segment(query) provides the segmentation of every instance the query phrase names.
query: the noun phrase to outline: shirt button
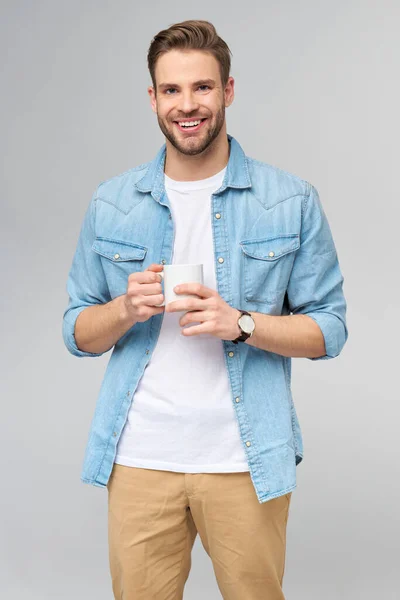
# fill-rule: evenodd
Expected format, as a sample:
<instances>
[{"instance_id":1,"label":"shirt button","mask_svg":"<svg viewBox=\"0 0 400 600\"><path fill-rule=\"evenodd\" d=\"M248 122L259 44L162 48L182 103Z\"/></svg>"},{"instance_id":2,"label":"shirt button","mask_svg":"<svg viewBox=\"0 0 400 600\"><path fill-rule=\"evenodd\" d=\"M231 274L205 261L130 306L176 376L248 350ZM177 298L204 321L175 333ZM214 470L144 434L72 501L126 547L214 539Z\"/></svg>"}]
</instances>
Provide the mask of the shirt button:
<instances>
[{"instance_id":1,"label":"shirt button","mask_svg":"<svg viewBox=\"0 0 400 600\"><path fill-rule=\"evenodd\" d=\"M114 259L116 259L120 258L120 256L117 252L114 256Z\"/></svg>"},{"instance_id":2,"label":"shirt button","mask_svg":"<svg viewBox=\"0 0 400 600\"><path fill-rule=\"evenodd\" d=\"M146 349L145 353L148 355L149 353L149 349Z\"/></svg>"},{"instance_id":3,"label":"shirt button","mask_svg":"<svg viewBox=\"0 0 400 600\"><path fill-rule=\"evenodd\" d=\"M219 263L223 263L224 261L225 260L221 257L219 257L218 260Z\"/></svg>"},{"instance_id":4,"label":"shirt button","mask_svg":"<svg viewBox=\"0 0 400 600\"><path fill-rule=\"evenodd\" d=\"M268 256L272 257L276 254L272 251L270 252L269 252Z\"/></svg>"},{"instance_id":5,"label":"shirt button","mask_svg":"<svg viewBox=\"0 0 400 600\"><path fill-rule=\"evenodd\" d=\"M230 351L228 354L229 357L233 357L234 356L234 352Z\"/></svg>"},{"instance_id":6,"label":"shirt button","mask_svg":"<svg viewBox=\"0 0 400 600\"><path fill-rule=\"evenodd\" d=\"M117 432L114 431L113 434L114 438L115 437L117 436Z\"/></svg>"},{"instance_id":7,"label":"shirt button","mask_svg":"<svg viewBox=\"0 0 400 600\"><path fill-rule=\"evenodd\" d=\"M166 260L164 259L162 259L161 262L161 264L166 264Z\"/></svg>"},{"instance_id":8,"label":"shirt button","mask_svg":"<svg viewBox=\"0 0 400 600\"><path fill-rule=\"evenodd\" d=\"M236 403L239 403L240 402L240 398L238 397L235 398Z\"/></svg>"},{"instance_id":9,"label":"shirt button","mask_svg":"<svg viewBox=\"0 0 400 600\"><path fill-rule=\"evenodd\" d=\"M247 441L246 444L246 445L248 448L251 444L251 442Z\"/></svg>"},{"instance_id":10,"label":"shirt button","mask_svg":"<svg viewBox=\"0 0 400 600\"><path fill-rule=\"evenodd\" d=\"M220 213L216 213L215 216L218 220L219 219L221 218L221 214Z\"/></svg>"}]
</instances>

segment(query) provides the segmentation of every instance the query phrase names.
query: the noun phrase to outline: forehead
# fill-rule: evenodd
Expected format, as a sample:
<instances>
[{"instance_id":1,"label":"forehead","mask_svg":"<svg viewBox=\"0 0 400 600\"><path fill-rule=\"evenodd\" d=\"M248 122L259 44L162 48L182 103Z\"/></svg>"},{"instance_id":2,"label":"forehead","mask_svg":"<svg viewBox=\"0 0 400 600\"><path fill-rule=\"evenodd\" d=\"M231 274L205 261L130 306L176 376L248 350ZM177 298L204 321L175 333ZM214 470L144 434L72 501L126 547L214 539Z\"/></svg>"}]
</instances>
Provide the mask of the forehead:
<instances>
[{"instance_id":1,"label":"forehead","mask_svg":"<svg viewBox=\"0 0 400 600\"><path fill-rule=\"evenodd\" d=\"M162 85L163 83L172 81L178 84L187 84L201 79L212 78L219 81L219 64L213 55L208 52L195 50L172 50L161 55L156 64L155 71L157 85Z\"/></svg>"}]
</instances>

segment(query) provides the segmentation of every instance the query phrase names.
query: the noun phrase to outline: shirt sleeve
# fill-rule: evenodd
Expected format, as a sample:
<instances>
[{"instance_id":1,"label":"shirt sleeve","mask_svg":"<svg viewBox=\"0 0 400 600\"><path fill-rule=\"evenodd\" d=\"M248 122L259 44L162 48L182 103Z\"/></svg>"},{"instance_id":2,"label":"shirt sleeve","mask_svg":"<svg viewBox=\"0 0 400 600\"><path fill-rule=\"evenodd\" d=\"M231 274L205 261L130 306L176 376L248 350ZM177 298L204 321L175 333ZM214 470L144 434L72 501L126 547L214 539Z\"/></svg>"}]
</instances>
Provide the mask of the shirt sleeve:
<instances>
[{"instance_id":1,"label":"shirt sleeve","mask_svg":"<svg viewBox=\"0 0 400 600\"><path fill-rule=\"evenodd\" d=\"M317 191L312 185L308 184L309 192L303 214L300 247L297 252L289 282L287 293L290 311L294 314L306 314L319 325L324 338L326 354L318 357L307 357L311 360L320 360L333 358L339 355L348 337L348 332L346 322L346 302L343 292L343 284L344 278L341 272L331 230Z\"/></svg>"},{"instance_id":2,"label":"shirt sleeve","mask_svg":"<svg viewBox=\"0 0 400 600\"><path fill-rule=\"evenodd\" d=\"M95 236L96 190L86 211L80 232L77 245L69 273L66 287L69 298L68 305L64 313L62 330L64 342L70 353L79 357L96 357L105 353L93 353L80 350L77 346L74 333L77 317L85 308L98 304L103 304L111 301L107 283L99 255L91 249Z\"/></svg>"}]
</instances>

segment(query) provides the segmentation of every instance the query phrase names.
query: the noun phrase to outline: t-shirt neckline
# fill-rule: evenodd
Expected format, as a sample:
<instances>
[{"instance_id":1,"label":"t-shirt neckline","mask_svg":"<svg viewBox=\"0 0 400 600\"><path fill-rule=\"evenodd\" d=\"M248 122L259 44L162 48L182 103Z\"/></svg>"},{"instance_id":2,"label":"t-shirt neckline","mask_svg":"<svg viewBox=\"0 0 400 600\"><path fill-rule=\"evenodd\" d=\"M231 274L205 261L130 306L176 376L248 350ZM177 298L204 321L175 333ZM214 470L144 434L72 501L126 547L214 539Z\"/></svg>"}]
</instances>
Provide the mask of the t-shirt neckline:
<instances>
[{"instance_id":1,"label":"t-shirt neckline","mask_svg":"<svg viewBox=\"0 0 400 600\"><path fill-rule=\"evenodd\" d=\"M222 170L210 177L204 179L192 181L180 181L172 179L164 173L165 187L176 190L181 191L187 191L204 189L214 187L222 182L225 172L227 167L225 166Z\"/></svg>"}]
</instances>

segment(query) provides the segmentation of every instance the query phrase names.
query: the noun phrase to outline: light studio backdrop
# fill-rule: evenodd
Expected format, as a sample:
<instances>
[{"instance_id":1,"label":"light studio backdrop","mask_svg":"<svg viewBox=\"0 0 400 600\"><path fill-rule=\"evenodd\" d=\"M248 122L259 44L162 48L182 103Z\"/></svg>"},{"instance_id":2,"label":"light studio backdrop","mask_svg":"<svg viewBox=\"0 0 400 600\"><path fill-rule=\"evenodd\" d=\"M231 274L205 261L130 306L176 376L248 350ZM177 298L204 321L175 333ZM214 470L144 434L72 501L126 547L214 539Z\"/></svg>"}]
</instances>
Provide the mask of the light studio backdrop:
<instances>
[{"instance_id":1,"label":"light studio backdrop","mask_svg":"<svg viewBox=\"0 0 400 600\"><path fill-rule=\"evenodd\" d=\"M284 590L288 600L369 600L398 598L399 485L398 283L399 189L399 48L400 6L396 0L322 0L162 2L59 0L35 1L3 0L0 11L1 79L1 393L0 596L9 600L88 600L110 600L112 596L108 567L107 491L80 483L80 473L90 422L109 354L96 359L78 359L66 352L61 335L62 316L67 303L66 282L84 213L97 184L153 157L164 141L149 103L146 55L152 36L173 23L191 18L211 20L231 48L236 97L227 111L228 132L236 137L248 155L289 171L313 183L319 191L337 247L348 308L349 339L338 359L317 362L293 358L292 388L304 439L304 459L297 469L298 487L293 493L288 526ZM185 600L220 599L211 564L198 537L194 546L192 570L185 588Z\"/></svg>"}]
</instances>

